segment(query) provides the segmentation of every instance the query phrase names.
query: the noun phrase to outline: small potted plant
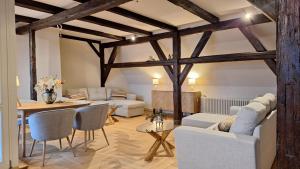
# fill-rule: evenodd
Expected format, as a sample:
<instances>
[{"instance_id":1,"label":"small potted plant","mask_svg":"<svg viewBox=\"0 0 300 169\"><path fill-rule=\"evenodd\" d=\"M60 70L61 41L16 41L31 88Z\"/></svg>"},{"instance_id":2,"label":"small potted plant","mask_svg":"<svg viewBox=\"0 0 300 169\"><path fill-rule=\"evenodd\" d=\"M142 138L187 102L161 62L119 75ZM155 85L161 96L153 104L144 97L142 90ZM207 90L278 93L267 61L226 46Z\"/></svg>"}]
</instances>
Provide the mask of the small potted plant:
<instances>
[{"instance_id":1,"label":"small potted plant","mask_svg":"<svg viewBox=\"0 0 300 169\"><path fill-rule=\"evenodd\" d=\"M35 86L35 90L38 92L42 93L42 97L43 101L47 104L53 104L55 101L57 97L57 94L55 90L62 87L62 81L55 76L48 76L50 77L45 77L41 78Z\"/></svg>"}]
</instances>

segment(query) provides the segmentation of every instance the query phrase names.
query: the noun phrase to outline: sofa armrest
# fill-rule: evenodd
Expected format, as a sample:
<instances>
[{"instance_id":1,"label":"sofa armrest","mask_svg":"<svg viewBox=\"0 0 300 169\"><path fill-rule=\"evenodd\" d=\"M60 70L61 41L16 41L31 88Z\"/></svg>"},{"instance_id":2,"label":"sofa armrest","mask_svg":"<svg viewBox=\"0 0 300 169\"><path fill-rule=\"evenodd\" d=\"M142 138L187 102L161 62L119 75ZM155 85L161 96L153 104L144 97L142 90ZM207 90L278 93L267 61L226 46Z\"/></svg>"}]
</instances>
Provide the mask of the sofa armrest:
<instances>
[{"instance_id":1,"label":"sofa armrest","mask_svg":"<svg viewBox=\"0 0 300 169\"><path fill-rule=\"evenodd\" d=\"M129 93L126 95L126 99L129 100L136 100L136 96L137 97L135 94L131 94Z\"/></svg>"},{"instance_id":2,"label":"sofa armrest","mask_svg":"<svg viewBox=\"0 0 300 169\"><path fill-rule=\"evenodd\" d=\"M251 136L241 135L236 135L236 134L198 128L185 126L182 126L175 129L174 134L175 132L176 153L178 164L180 169L221 169L256 169L258 165L256 158L259 158L256 156L256 152L258 149L258 142L257 138Z\"/></svg>"},{"instance_id":3,"label":"sofa armrest","mask_svg":"<svg viewBox=\"0 0 300 169\"><path fill-rule=\"evenodd\" d=\"M242 106L231 106L230 109L230 114L228 115L235 115L241 110Z\"/></svg>"}]
</instances>

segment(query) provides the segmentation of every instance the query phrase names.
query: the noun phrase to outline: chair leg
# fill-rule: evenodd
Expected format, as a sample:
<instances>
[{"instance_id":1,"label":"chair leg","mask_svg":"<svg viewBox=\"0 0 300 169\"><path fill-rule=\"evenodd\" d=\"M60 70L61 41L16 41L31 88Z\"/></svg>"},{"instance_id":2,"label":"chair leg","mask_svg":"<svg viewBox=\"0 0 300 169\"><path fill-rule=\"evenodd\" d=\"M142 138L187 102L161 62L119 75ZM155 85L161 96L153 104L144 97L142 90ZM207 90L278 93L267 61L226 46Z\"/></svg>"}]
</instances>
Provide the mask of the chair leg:
<instances>
[{"instance_id":1,"label":"chair leg","mask_svg":"<svg viewBox=\"0 0 300 169\"><path fill-rule=\"evenodd\" d=\"M87 151L87 131L84 131L84 141L85 151Z\"/></svg>"},{"instance_id":2,"label":"chair leg","mask_svg":"<svg viewBox=\"0 0 300 169\"><path fill-rule=\"evenodd\" d=\"M68 136L66 138L70 147L71 150L74 156L75 158L76 156L75 151L73 147L72 146L71 142Z\"/></svg>"},{"instance_id":3,"label":"chair leg","mask_svg":"<svg viewBox=\"0 0 300 169\"><path fill-rule=\"evenodd\" d=\"M33 140L33 142L30 153L29 157L31 157L33 152L34 147L36 143L36 140Z\"/></svg>"},{"instance_id":4,"label":"chair leg","mask_svg":"<svg viewBox=\"0 0 300 169\"><path fill-rule=\"evenodd\" d=\"M73 132L71 140L71 145L73 142L74 137L76 130L77 129L73 129Z\"/></svg>"},{"instance_id":5,"label":"chair leg","mask_svg":"<svg viewBox=\"0 0 300 169\"><path fill-rule=\"evenodd\" d=\"M62 150L62 140L60 139L59 138L60 150Z\"/></svg>"},{"instance_id":6,"label":"chair leg","mask_svg":"<svg viewBox=\"0 0 300 169\"><path fill-rule=\"evenodd\" d=\"M91 134L89 129L88 134L88 140L91 140Z\"/></svg>"},{"instance_id":7,"label":"chair leg","mask_svg":"<svg viewBox=\"0 0 300 169\"><path fill-rule=\"evenodd\" d=\"M105 139L107 143L108 146L109 144L105 131L103 127L102 130L102 131L104 135Z\"/></svg>"},{"instance_id":8,"label":"chair leg","mask_svg":"<svg viewBox=\"0 0 300 169\"><path fill-rule=\"evenodd\" d=\"M95 139L95 137L94 130L92 130L92 137L94 141Z\"/></svg>"},{"instance_id":9,"label":"chair leg","mask_svg":"<svg viewBox=\"0 0 300 169\"><path fill-rule=\"evenodd\" d=\"M45 160L46 146L46 141L44 141L43 144L43 163L42 165L44 168Z\"/></svg>"},{"instance_id":10,"label":"chair leg","mask_svg":"<svg viewBox=\"0 0 300 169\"><path fill-rule=\"evenodd\" d=\"M21 125L18 125L18 146L19 144L20 137Z\"/></svg>"}]
</instances>

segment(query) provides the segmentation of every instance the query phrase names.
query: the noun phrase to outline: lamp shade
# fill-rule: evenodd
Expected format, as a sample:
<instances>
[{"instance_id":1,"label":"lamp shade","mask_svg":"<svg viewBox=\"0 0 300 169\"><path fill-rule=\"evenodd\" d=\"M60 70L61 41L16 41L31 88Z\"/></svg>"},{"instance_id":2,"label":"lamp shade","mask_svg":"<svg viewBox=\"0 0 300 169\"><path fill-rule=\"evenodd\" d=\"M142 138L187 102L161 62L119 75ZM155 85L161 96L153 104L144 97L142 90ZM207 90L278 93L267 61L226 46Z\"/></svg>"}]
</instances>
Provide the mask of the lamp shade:
<instances>
[{"instance_id":1,"label":"lamp shade","mask_svg":"<svg viewBox=\"0 0 300 169\"><path fill-rule=\"evenodd\" d=\"M188 84L191 85L195 85L196 83L196 79L194 78L189 78L188 80Z\"/></svg>"},{"instance_id":2,"label":"lamp shade","mask_svg":"<svg viewBox=\"0 0 300 169\"><path fill-rule=\"evenodd\" d=\"M153 80L152 78L153 85L158 85L159 83L159 79L155 78Z\"/></svg>"},{"instance_id":3,"label":"lamp shade","mask_svg":"<svg viewBox=\"0 0 300 169\"><path fill-rule=\"evenodd\" d=\"M19 77L17 75L16 77L16 86L19 87L20 85Z\"/></svg>"}]
</instances>

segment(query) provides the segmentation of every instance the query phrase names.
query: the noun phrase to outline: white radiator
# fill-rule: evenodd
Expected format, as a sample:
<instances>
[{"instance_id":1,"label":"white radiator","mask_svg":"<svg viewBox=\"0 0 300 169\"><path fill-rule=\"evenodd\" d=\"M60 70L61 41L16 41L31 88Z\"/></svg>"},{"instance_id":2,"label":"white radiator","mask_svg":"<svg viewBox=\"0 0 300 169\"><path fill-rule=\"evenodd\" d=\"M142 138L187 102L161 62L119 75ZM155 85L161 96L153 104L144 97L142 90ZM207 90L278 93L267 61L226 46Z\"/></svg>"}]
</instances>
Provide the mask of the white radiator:
<instances>
[{"instance_id":1,"label":"white radiator","mask_svg":"<svg viewBox=\"0 0 300 169\"><path fill-rule=\"evenodd\" d=\"M201 112L206 113L225 114L227 114L226 115L230 113L230 107L233 106L243 106L248 104L249 103L249 99L228 98L215 98L201 97Z\"/></svg>"}]
</instances>

